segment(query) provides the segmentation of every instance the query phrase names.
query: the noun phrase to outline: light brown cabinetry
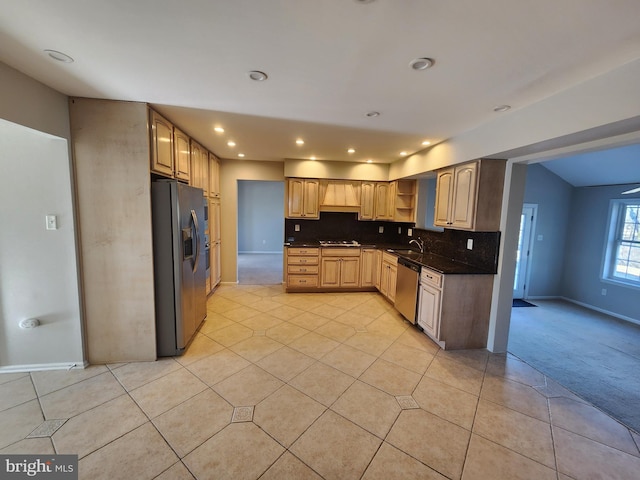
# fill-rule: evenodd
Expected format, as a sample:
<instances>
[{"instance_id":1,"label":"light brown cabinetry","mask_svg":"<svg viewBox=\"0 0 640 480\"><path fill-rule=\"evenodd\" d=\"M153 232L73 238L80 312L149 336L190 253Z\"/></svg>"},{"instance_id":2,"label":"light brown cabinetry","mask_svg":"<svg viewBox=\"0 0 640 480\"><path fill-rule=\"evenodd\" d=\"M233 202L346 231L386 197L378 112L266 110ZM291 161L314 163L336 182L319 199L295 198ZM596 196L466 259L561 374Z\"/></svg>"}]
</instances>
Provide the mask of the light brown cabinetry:
<instances>
[{"instance_id":1,"label":"light brown cabinetry","mask_svg":"<svg viewBox=\"0 0 640 480\"><path fill-rule=\"evenodd\" d=\"M421 276L421 283L417 324L444 349L470 349L486 347L494 275L444 275L427 268L423 268Z\"/></svg>"},{"instance_id":2,"label":"light brown cabinetry","mask_svg":"<svg viewBox=\"0 0 640 480\"><path fill-rule=\"evenodd\" d=\"M434 224L441 227L479 231L499 231L500 215L503 189L505 166L505 160L483 159L437 171L437 182Z\"/></svg>"},{"instance_id":3,"label":"light brown cabinetry","mask_svg":"<svg viewBox=\"0 0 640 480\"><path fill-rule=\"evenodd\" d=\"M382 252L382 261L380 283L379 291L391 302L395 302L396 287L397 279L397 257L386 252Z\"/></svg>"},{"instance_id":4,"label":"light brown cabinetry","mask_svg":"<svg viewBox=\"0 0 640 480\"><path fill-rule=\"evenodd\" d=\"M379 291L381 290L381 281L382 261L382 257L383 253L382 250L376 249L374 255L374 263L375 271L374 284L375 288Z\"/></svg>"},{"instance_id":5,"label":"light brown cabinetry","mask_svg":"<svg viewBox=\"0 0 640 480\"><path fill-rule=\"evenodd\" d=\"M316 288L319 284L319 248L309 247L286 247L285 252L286 286L287 290L291 290L309 288Z\"/></svg>"},{"instance_id":6,"label":"light brown cabinetry","mask_svg":"<svg viewBox=\"0 0 640 480\"><path fill-rule=\"evenodd\" d=\"M220 198L210 198L209 203L209 218L210 240L210 279L211 289L214 289L221 281L221 260L220 256L221 242L220 213Z\"/></svg>"},{"instance_id":7,"label":"light brown cabinetry","mask_svg":"<svg viewBox=\"0 0 640 480\"><path fill-rule=\"evenodd\" d=\"M358 211L360 207L361 195L361 182L348 180L320 180L320 187L319 194L320 202L319 209L326 211Z\"/></svg>"},{"instance_id":8,"label":"light brown cabinetry","mask_svg":"<svg viewBox=\"0 0 640 480\"><path fill-rule=\"evenodd\" d=\"M209 152L199 144L193 140L191 140L191 176L190 185L203 189L203 193L205 196L209 196L208 192L209 188Z\"/></svg>"},{"instance_id":9,"label":"light brown cabinetry","mask_svg":"<svg viewBox=\"0 0 640 480\"><path fill-rule=\"evenodd\" d=\"M219 198L220 196L220 161L216 156L209 152L209 196Z\"/></svg>"},{"instance_id":10,"label":"light brown cabinetry","mask_svg":"<svg viewBox=\"0 0 640 480\"><path fill-rule=\"evenodd\" d=\"M379 275L379 265L376 261L376 255L377 249L368 248L364 248L361 250L360 275L360 287L375 287L377 279Z\"/></svg>"},{"instance_id":11,"label":"light brown cabinetry","mask_svg":"<svg viewBox=\"0 0 640 480\"><path fill-rule=\"evenodd\" d=\"M150 170L161 175L172 177L174 176L173 128L173 126L170 122L153 110L149 110L149 119L151 131L151 152L150 159L151 161Z\"/></svg>"},{"instance_id":12,"label":"light brown cabinetry","mask_svg":"<svg viewBox=\"0 0 640 480\"><path fill-rule=\"evenodd\" d=\"M319 180L313 179L287 178L286 205L286 218L292 218L319 219Z\"/></svg>"},{"instance_id":13,"label":"light brown cabinetry","mask_svg":"<svg viewBox=\"0 0 640 480\"><path fill-rule=\"evenodd\" d=\"M173 134L174 157L175 169L175 179L182 180L188 182L190 181L191 164L190 159L190 138L185 133L174 127Z\"/></svg>"},{"instance_id":14,"label":"light brown cabinetry","mask_svg":"<svg viewBox=\"0 0 640 480\"><path fill-rule=\"evenodd\" d=\"M363 181L361 184L361 200L359 218L361 220L396 221L399 222L415 222L416 180L397 180L392 182L373 182Z\"/></svg>"},{"instance_id":15,"label":"light brown cabinetry","mask_svg":"<svg viewBox=\"0 0 640 480\"><path fill-rule=\"evenodd\" d=\"M356 288L360 286L360 248L321 248L320 286L324 288Z\"/></svg>"}]
</instances>

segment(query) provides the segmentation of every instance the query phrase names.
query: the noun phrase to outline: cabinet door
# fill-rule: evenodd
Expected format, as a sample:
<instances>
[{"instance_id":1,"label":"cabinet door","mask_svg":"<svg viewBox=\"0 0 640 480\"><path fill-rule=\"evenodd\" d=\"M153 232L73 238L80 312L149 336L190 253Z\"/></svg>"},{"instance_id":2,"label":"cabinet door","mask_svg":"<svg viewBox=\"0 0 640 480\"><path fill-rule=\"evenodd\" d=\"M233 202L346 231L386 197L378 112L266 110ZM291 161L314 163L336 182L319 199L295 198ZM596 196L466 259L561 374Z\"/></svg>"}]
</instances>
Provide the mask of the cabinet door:
<instances>
[{"instance_id":1,"label":"cabinet door","mask_svg":"<svg viewBox=\"0 0 640 480\"><path fill-rule=\"evenodd\" d=\"M151 155L151 171L166 176L173 177L174 173L173 138L173 125L167 120L151 109L150 113L151 135L152 144Z\"/></svg>"},{"instance_id":2,"label":"cabinet door","mask_svg":"<svg viewBox=\"0 0 640 480\"><path fill-rule=\"evenodd\" d=\"M440 315L440 307L441 291L429 285L421 285L419 303L418 319L417 322L429 336L437 340L439 339Z\"/></svg>"},{"instance_id":3,"label":"cabinet door","mask_svg":"<svg viewBox=\"0 0 640 480\"><path fill-rule=\"evenodd\" d=\"M304 195L303 206L303 216L307 218L319 218L319 180L305 180L303 191Z\"/></svg>"},{"instance_id":4,"label":"cabinet door","mask_svg":"<svg viewBox=\"0 0 640 480\"><path fill-rule=\"evenodd\" d=\"M200 188L202 187L202 174L201 169L202 165L201 161L202 151L202 147L197 143L192 140L191 143L191 176L190 185Z\"/></svg>"},{"instance_id":5,"label":"cabinet door","mask_svg":"<svg viewBox=\"0 0 640 480\"><path fill-rule=\"evenodd\" d=\"M396 293L397 277L397 265L390 265L389 268L388 285L388 289L387 296L391 302L395 302Z\"/></svg>"},{"instance_id":6,"label":"cabinet door","mask_svg":"<svg viewBox=\"0 0 640 480\"><path fill-rule=\"evenodd\" d=\"M375 197L374 218L378 220L393 220L393 211L391 207L391 188L389 183L383 182L376 183L375 193Z\"/></svg>"},{"instance_id":7,"label":"cabinet door","mask_svg":"<svg viewBox=\"0 0 640 480\"><path fill-rule=\"evenodd\" d=\"M450 203L452 202L454 175L454 168L438 171L437 181L435 206L434 225L438 226L447 227L449 226L449 213Z\"/></svg>"},{"instance_id":8,"label":"cabinet door","mask_svg":"<svg viewBox=\"0 0 640 480\"><path fill-rule=\"evenodd\" d=\"M361 269L360 280L361 278L360 286L365 287L373 287L376 283L376 254L377 250L371 249L363 249L361 253Z\"/></svg>"},{"instance_id":9,"label":"cabinet door","mask_svg":"<svg viewBox=\"0 0 640 480\"><path fill-rule=\"evenodd\" d=\"M340 287L340 265L341 263L340 258L336 257L321 258L321 287Z\"/></svg>"},{"instance_id":10,"label":"cabinet door","mask_svg":"<svg viewBox=\"0 0 640 480\"><path fill-rule=\"evenodd\" d=\"M175 178L189 182L190 180L191 165L190 158L190 140L188 136L179 130L174 128L174 148L175 170Z\"/></svg>"},{"instance_id":11,"label":"cabinet door","mask_svg":"<svg viewBox=\"0 0 640 480\"><path fill-rule=\"evenodd\" d=\"M340 287L359 287L360 281L360 257L346 257L340 259Z\"/></svg>"},{"instance_id":12,"label":"cabinet door","mask_svg":"<svg viewBox=\"0 0 640 480\"><path fill-rule=\"evenodd\" d=\"M219 159L213 154L209 153L209 197L220 197L219 188L220 182L219 178L220 170L219 163Z\"/></svg>"},{"instance_id":13,"label":"cabinet door","mask_svg":"<svg viewBox=\"0 0 640 480\"><path fill-rule=\"evenodd\" d=\"M211 287L214 288L220 283L221 279L221 260L220 249L221 247L219 242L215 242L217 243L212 244L210 249L211 259L210 267L211 269Z\"/></svg>"},{"instance_id":14,"label":"cabinet door","mask_svg":"<svg viewBox=\"0 0 640 480\"><path fill-rule=\"evenodd\" d=\"M381 283L382 261L382 250L375 250L374 266L375 270L375 274L374 279L375 283L375 287L380 291L381 287Z\"/></svg>"},{"instance_id":15,"label":"cabinet door","mask_svg":"<svg viewBox=\"0 0 640 480\"><path fill-rule=\"evenodd\" d=\"M361 189L361 193L359 219L362 220L373 220L374 216L375 190L375 182L362 182Z\"/></svg>"},{"instance_id":16,"label":"cabinet door","mask_svg":"<svg viewBox=\"0 0 640 480\"><path fill-rule=\"evenodd\" d=\"M203 188L203 195L208 198L209 194L209 153L206 149L202 149L201 156L201 188Z\"/></svg>"},{"instance_id":17,"label":"cabinet door","mask_svg":"<svg viewBox=\"0 0 640 480\"><path fill-rule=\"evenodd\" d=\"M451 210L451 216L450 221L453 226L460 228L473 228L476 204L477 174L477 163L472 163L456 168L454 172L453 208Z\"/></svg>"},{"instance_id":18,"label":"cabinet door","mask_svg":"<svg viewBox=\"0 0 640 480\"><path fill-rule=\"evenodd\" d=\"M304 211L303 212L304 192L304 180L291 178L287 180L287 217L303 217Z\"/></svg>"}]
</instances>

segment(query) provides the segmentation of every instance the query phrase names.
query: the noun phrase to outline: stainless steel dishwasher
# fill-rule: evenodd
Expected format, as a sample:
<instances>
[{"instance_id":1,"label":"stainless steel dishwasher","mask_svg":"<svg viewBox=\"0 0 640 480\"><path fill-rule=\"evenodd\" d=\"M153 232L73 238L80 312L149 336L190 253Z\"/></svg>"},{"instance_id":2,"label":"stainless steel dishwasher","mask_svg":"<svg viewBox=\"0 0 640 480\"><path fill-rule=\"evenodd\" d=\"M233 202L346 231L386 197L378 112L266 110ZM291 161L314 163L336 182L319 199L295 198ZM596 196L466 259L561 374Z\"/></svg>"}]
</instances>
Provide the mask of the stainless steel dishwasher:
<instances>
[{"instance_id":1,"label":"stainless steel dishwasher","mask_svg":"<svg viewBox=\"0 0 640 480\"><path fill-rule=\"evenodd\" d=\"M407 320L414 324L416 323L416 315L420 273L421 269L419 265L412 262L401 257L398 257L397 276L395 307Z\"/></svg>"}]
</instances>

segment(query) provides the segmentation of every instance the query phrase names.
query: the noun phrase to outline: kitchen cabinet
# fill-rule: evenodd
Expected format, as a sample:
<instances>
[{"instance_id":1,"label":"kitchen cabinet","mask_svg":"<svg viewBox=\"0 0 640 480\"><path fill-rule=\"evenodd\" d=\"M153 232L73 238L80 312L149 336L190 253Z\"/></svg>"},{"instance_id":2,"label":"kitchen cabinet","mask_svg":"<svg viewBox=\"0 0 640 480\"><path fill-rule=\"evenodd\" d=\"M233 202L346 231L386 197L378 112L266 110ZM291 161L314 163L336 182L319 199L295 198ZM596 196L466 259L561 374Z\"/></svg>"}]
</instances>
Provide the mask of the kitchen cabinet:
<instances>
[{"instance_id":1,"label":"kitchen cabinet","mask_svg":"<svg viewBox=\"0 0 640 480\"><path fill-rule=\"evenodd\" d=\"M374 255L374 265L375 269L374 286L379 292L381 288L381 281L382 259L383 254L382 250L376 249Z\"/></svg>"},{"instance_id":2,"label":"kitchen cabinet","mask_svg":"<svg viewBox=\"0 0 640 480\"><path fill-rule=\"evenodd\" d=\"M494 275L444 275L424 267L421 274L421 283L417 322L424 332L435 341L444 349L465 349L486 348Z\"/></svg>"},{"instance_id":3,"label":"kitchen cabinet","mask_svg":"<svg viewBox=\"0 0 640 480\"><path fill-rule=\"evenodd\" d=\"M219 198L220 196L220 160L216 156L209 152L209 196Z\"/></svg>"},{"instance_id":4,"label":"kitchen cabinet","mask_svg":"<svg viewBox=\"0 0 640 480\"><path fill-rule=\"evenodd\" d=\"M151 152L150 159L151 163L150 168L151 172L170 177L174 177L174 162L173 139L173 125L166 119L153 110L149 110L149 122L151 130Z\"/></svg>"},{"instance_id":5,"label":"kitchen cabinet","mask_svg":"<svg viewBox=\"0 0 640 480\"><path fill-rule=\"evenodd\" d=\"M376 261L376 254L379 250L371 248L364 248L361 250L360 275L360 287L372 287L376 286L376 282L379 283L377 279L379 272L378 264Z\"/></svg>"},{"instance_id":6,"label":"kitchen cabinet","mask_svg":"<svg viewBox=\"0 0 640 480\"><path fill-rule=\"evenodd\" d=\"M201 165L201 187L203 190L203 194L205 198L209 197L209 183L210 185L209 176L210 169L209 164L209 153L206 149L202 148L201 153L200 161Z\"/></svg>"},{"instance_id":7,"label":"kitchen cabinet","mask_svg":"<svg viewBox=\"0 0 640 480\"><path fill-rule=\"evenodd\" d=\"M391 192L392 188L390 182L361 182L361 192L359 220L382 220L384 221L393 220L393 213Z\"/></svg>"},{"instance_id":8,"label":"kitchen cabinet","mask_svg":"<svg viewBox=\"0 0 640 480\"><path fill-rule=\"evenodd\" d=\"M404 222L411 223L415 222L416 193L416 188L417 182L414 180L397 180L392 183L392 193L394 197L393 202L393 220L397 222Z\"/></svg>"},{"instance_id":9,"label":"kitchen cabinet","mask_svg":"<svg viewBox=\"0 0 640 480\"><path fill-rule=\"evenodd\" d=\"M380 282L380 286L379 290L390 302L394 303L395 301L397 276L397 257L384 251L382 254L382 262Z\"/></svg>"},{"instance_id":10,"label":"kitchen cabinet","mask_svg":"<svg viewBox=\"0 0 640 480\"><path fill-rule=\"evenodd\" d=\"M192 139L190 144L190 148L191 178L190 185L198 188L202 188L202 154L204 150L202 146Z\"/></svg>"},{"instance_id":11,"label":"kitchen cabinet","mask_svg":"<svg viewBox=\"0 0 640 480\"><path fill-rule=\"evenodd\" d=\"M219 198L209 198L209 218L210 240L210 270L211 290L215 289L219 284L221 280L221 259L220 255L221 245L221 239L220 216L221 206Z\"/></svg>"},{"instance_id":12,"label":"kitchen cabinet","mask_svg":"<svg viewBox=\"0 0 640 480\"><path fill-rule=\"evenodd\" d=\"M285 265L286 285L287 291L291 290L309 288L317 288L319 284L319 248L311 247L285 247Z\"/></svg>"},{"instance_id":13,"label":"kitchen cabinet","mask_svg":"<svg viewBox=\"0 0 640 480\"><path fill-rule=\"evenodd\" d=\"M313 179L287 178L286 205L286 218L292 218L319 219L319 180Z\"/></svg>"},{"instance_id":14,"label":"kitchen cabinet","mask_svg":"<svg viewBox=\"0 0 640 480\"><path fill-rule=\"evenodd\" d=\"M484 159L443 169L437 171L437 180L434 225L449 228L478 231L498 231L499 227L505 168L506 161L502 160Z\"/></svg>"},{"instance_id":15,"label":"kitchen cabinet","mask_svg":"<svg viewBox=\"0 0 640 480\"><path fill-rule=\"evenodd\" d=\"M190 181L191 164L190 159L190 138L185 133L174 127L173 134L174 157L175 169L175 173L174 178L188 182Z\"/></svg>"},{"instance_id":16,"label":"kitchen cabinet","mask_svg":"<svg viewBox=\"0 0 640 480\"><path fill-rule=\"evenodd\" d=\"M360 286L360 248L342 248L330 247L321 249L320 286L324 288L356 288Z\"/></svg>"}]
</instances>

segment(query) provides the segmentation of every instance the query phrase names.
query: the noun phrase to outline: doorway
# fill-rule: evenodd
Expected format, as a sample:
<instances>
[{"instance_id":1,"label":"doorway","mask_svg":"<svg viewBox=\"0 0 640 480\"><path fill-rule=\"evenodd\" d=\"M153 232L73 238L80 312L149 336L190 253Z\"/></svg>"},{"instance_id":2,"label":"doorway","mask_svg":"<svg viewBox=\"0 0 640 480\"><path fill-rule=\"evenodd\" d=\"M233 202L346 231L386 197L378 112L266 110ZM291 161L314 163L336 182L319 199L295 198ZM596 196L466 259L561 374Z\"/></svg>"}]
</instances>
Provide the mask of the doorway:
<instances>
[{"instance_id":1,"label":"doorway","mask_svg":"<svg viewBox=\"0 0 640 480\"><path fill-rule=\"evenodd\" d=\"M531 251L533 244L532 239L535 228L535 222L537 214L537 205L531 204L523 204L521 216L520 226L516 258L516 265L514 281L513 296L514 299L523 299L526 297L529 269L529 263L531 256Z\"/></svg>"},{"instance_id":2,"label":"doorway","mask_svg":"<svg viewBox=\"0 0 640 480\"><path fill-rule=\"evenodd\" d=\"M238 284L257 285L282 284L283 279L284 199L284 181L274 181L238 180L238 255L237 259L238 277Z\"/></svg>"}]
</instances>

